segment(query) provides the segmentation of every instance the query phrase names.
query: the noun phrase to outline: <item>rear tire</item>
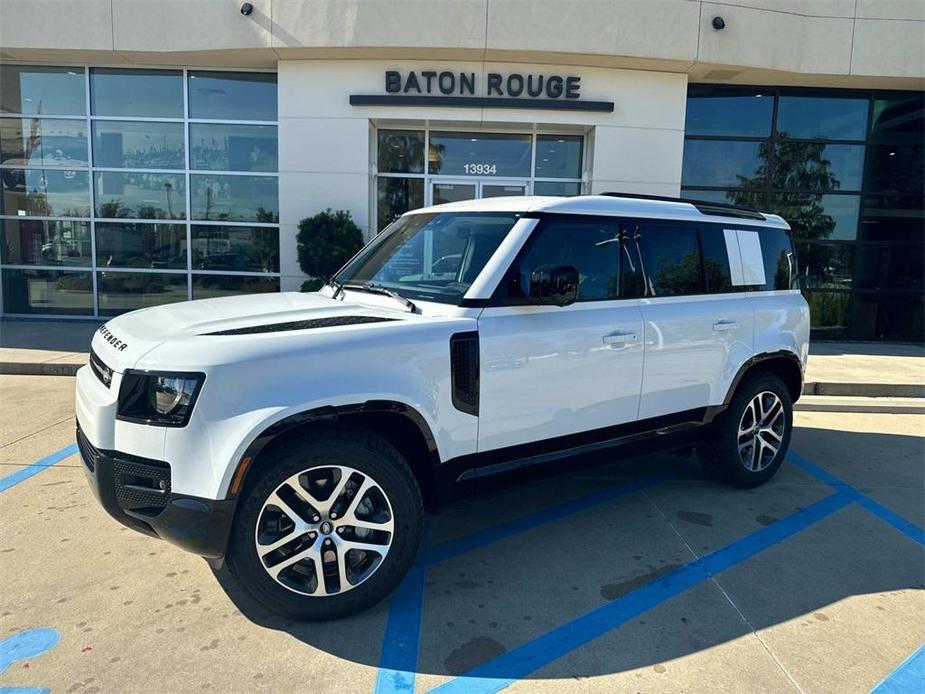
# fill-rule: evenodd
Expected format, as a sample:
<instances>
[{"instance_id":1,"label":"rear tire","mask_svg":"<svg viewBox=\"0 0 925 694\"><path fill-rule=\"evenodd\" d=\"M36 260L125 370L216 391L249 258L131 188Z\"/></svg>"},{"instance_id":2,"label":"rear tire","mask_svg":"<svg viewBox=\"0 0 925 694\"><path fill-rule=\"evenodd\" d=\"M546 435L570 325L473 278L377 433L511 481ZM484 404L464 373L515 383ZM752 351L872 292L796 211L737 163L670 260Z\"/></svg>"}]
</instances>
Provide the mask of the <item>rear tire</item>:
<instances>
[{"instance_id":1,"label":"rear tire","mask_svg":"<svg viewBox=\"0 0 925 694\"><path fill-rule=\"evenodd\" d=\"M704 470L713 478L730 485L742 488L752 488L765 483L777 472L787 453L792 432L793 404L787 387L775 374L760 372L743 381L737 389L727 409L713 425L713 441L699 448L698 453Z\"/></svg>"},{"instance_id":2,"label":"rear tire","mask_svg":"<svg viewBox=\"0 0 925 694\"><path fill-rule=\"evenodd\" d=\"M383 438L366 430L340 427L326 430L311 429L292 437L255 463L254 480L248 485L239 503L226 560L232 576L251 595L270 610L291 619L313 621L336 619L368 609L393 591L413 563L421 537L423 516L421 495L414 476L401 454Z\"/></svg>"}]
</instances>

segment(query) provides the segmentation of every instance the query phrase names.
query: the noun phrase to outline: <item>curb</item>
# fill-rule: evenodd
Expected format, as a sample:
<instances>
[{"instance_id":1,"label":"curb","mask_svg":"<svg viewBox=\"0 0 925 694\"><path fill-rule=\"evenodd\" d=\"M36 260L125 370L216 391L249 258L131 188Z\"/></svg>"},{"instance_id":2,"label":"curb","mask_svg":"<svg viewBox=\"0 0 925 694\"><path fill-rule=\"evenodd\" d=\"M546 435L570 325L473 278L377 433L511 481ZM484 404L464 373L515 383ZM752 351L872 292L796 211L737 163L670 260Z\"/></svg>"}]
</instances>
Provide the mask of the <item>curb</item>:
<instances>
[{"instance_id":1,"label":"curb","mask_svg":"<svg viewBox=\"0 0 925 694\"><path fill-rule=\"evenodd\" d=\"M860 413L902 415L900 414L925 415L925 400L914 398L895 399L891 398L847 397L810 396L802 397L794 406L794 410L800 412Z\"/></svg>"},{"instance_id":2,"label":"curb","mask_svg":"<svg viewBox=\"0 0 925 694\"><path fill-rule=\"evenodd\" d=\"M20 375L43 376L75 376L78 369L86 364L80 363L38 363L16 362L0 362L0 375Z\"/></svg>"},{"instance_id":3,"label":"curb","mask_svg":"<svg viewBox=\"0 0 925 694\"><path fill-rule=\"evenodd\" d=\"M806 382L802 392L804 396L893 398L897 397L908 398L925 398L925 385L907 384L857 383L835 382Z\"/></svg>"}]
</instances>

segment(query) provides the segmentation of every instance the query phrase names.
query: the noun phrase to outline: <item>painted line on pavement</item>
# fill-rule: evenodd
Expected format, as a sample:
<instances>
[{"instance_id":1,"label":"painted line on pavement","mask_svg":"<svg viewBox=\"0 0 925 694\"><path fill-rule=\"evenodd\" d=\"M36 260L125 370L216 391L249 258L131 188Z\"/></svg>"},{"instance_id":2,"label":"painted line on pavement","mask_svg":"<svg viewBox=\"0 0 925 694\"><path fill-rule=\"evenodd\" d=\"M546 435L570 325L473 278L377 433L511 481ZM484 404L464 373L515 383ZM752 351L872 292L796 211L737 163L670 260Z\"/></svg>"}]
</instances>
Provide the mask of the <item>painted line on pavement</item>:
<instances>
[{"instance_id":1,"label":"painted line on pavement","mask_svg":"<svg viewBox=\"0 0 925 694\"><path fill-rule=\"evenodd\" d=\"M925 645L922 645L906 659L882 681L871 690L871 694L919 694L925 686Z\"/></svg>"},{"instance_id":2,"label":"painted line on pavement","mask_svg":"<svg viewBox=\"0 0 925 694\"><path fill-rule=\"evenodd\" d=\"M925 546L925 531L881 504L807 459L790 450L788 457L803 470L814 476L848 497L866 510L873 514L919 544Z\"/></svg>"},{"instance_id":3,"label":"painted line on pavement","mask_svg":"<svg viewBox=\"0 0 925 694\"><path fill-rule=\"evenodd\" d=\"M443 694L477 694L497 692L649 610L718 574L747 560L835 513L853 501L847 495L838 492L699 559L695 560L664 576L563 625L525 643L431 690Z\"/></svg>"},{"instance_id":4,"label":"painted line on pavement","mask_svg":"<svg viewBox=\"0 0 925 694\"><path fill-rule=\"evenodd\" d=\"M78 450L76 444L71 444L19 470L1 478L0 479L0 492L3 492L63 460L75 454Z\"/></svg>"}]
</instances>

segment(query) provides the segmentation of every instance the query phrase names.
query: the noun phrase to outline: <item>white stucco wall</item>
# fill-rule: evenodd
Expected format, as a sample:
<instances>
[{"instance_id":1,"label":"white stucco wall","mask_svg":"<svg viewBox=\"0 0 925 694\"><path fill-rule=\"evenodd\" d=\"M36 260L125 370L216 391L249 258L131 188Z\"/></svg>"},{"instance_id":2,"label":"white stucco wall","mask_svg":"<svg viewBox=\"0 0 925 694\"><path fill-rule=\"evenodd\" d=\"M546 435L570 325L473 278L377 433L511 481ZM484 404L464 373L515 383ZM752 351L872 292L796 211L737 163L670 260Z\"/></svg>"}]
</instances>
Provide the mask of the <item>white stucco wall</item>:
<instances>
[{"instance_id":1,"label":"white stucco wall","mask_svg":"<svg viewBox=\"0 0 925 694\"><path fill-rule=\"evenodd\" d=\"M282 289L295 289L303 282L296 255L296 234L298 221L327 208L348 210L369 237L374 229L373 191L375 146L370 134L375 124L403 121L422 126L439 124L441 128L479 127L487 131L515 126L528 132L535 128L566 126L586 129L588 136L587 187L591 193L612 190L677 196L680 184L687 78L684 74L547 65L429 61L279 61L279 164ZM477 95L483 95L486 72L557 73L581 76L581 99L615 101L614 113L515 109L372 107L352 107L348 101L350 94L384 94L384 73L388 68L402 71L436 69L477 73Z\"/></svg>"}]
</instances>

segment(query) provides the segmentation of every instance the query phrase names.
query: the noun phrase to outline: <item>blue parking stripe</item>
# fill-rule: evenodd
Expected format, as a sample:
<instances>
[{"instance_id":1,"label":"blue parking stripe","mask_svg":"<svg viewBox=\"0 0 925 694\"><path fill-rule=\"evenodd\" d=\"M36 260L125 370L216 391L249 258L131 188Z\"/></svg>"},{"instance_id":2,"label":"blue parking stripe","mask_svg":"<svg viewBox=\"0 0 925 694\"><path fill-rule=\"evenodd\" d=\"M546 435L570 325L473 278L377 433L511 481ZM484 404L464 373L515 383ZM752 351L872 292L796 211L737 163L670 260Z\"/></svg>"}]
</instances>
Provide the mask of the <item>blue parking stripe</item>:
<instances>
[{"instance_id":1,"label":"blue parking stripe","mask_svg":"<svg viewBox=\"0 0 925 694\"><path fill-rule=\"evenodd\" d=\"M844 494L836 493L710 554L693 561L666 575L522 645L432 690L439 693L478 694L498 691L679 594L783 541L843 508L853 501Z\"/></svg>"},{"instance_id":2,"label":"blue parking stripe","mask_svg":"<svg viewBox=\"0 0 925 694\"><path fill-rule=\"evenodd\" d=\"M572 501L566 502L538 512L526 515L473 534L435 546L425 555L424 562L427 566L448 560L465 553L505 539L515 534L529 530L636 492L647 486L678 477L677 473L665 472L615 485Z\"/></svg>"},{"instance_id":3,"label":"blue parking stripe","mask_svg":"<svg viewBox=\"0 0 925 694\"><path fill-rule=\"evenodd\" d=\"M871 690L871 694L920 694L925 688L925 645L921 645L913 654L908 657L882 681Z\"/></svg>"},{"instance_id":4,"label":"blue parking stripe","mask_svg":"<svg viewBox=\"0 0 925 694\"><path fill-rule=\"evenodd\" d=\"M791 451L787 455L796 464L805 471L814 476L848 497L866 510L878 517L920 545L925 545L925 531L868 496L796 453Z\"/></svg>"},{"instance_id":5,"label":"blue parking stripe","mask_svg":"<svg viewBox=\"0 0 925 694\"><path fill-rule=\"evenodd\" d=\"M19 470L1 478L0 479L0 492L3 492L61 461L71 456L77 452L77 448L76 444L71 444Z\"/></svg>"}]
</instances>

